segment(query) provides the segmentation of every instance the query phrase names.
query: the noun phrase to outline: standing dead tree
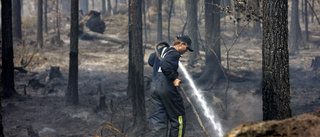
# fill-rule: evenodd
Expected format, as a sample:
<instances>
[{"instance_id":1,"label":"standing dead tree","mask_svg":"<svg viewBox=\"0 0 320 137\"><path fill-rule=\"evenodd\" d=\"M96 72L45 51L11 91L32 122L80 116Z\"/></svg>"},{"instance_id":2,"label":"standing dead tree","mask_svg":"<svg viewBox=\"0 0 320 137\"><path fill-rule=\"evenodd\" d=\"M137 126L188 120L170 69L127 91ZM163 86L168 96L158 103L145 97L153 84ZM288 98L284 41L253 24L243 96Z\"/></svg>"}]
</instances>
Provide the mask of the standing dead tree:
<instances>
[{"instance_id":1,"label":"standing dead tree","mask_svg":"<svg viewBox=\"0 0 320 137\"><path fill-rule=\"evenodd\" d=\"M1 78L2 82L1 85L3 86L2 93L2 97L6 98L10 98L17 94L16 89L15 91L14 76L14 67L13 56L14 58L13 50L13 46L12 25L12 8L11 1L3 0L1 2L2 7L1 8L1 20L2 42L2 67Z\"/></svg>"},{"instance_id":2,"label":"standing dead tree","mask_svg":"<svg viewBox=\"0 0 320 137\"><path fill-rule=\"evenodd\" d=\"M57 34L56 33L57 37L56 35L56 41L59 46L62 42L61 43L60 33L60 29L59 25L60 27L59 23L60 25L59 17L60 19L59 14L59 1L61 0L56 0L56 28L57 32L56 30Z\"/></svg>"},{"instance_id":3,"label":"standing dead tree","mask_svg":"<svg viewBox=\"0 0 320 137\"><path fill-rule=\"evenodd\" d=\"M48 35L48 25L47 27L48 23L47 20L48 6L48 0L45 0L44 3L44 29L46 34Z\"/></svg>"},{"instance_id":4,"label":"standing dead tree","mask_svg":"<svg viewBox=\"0 0 320 137\"><path fill-rule=\"evenodd\" d=\"M79 25L79 11L78 13L79 5L79 1L77 0L71 0L71 27L70 32L71 30L70 43L70 53L69 70L68 83L66 97L66 104L69 105L77 105L79 104L78 93L78 45Z\"/></svg>"},{"instance_id":5,"label":"standing dead tree","mask_svg":"<svg viewBox=\"0 0 320 137\"><path fill-rule=\"evenodd\" d=\"M145 105L144 84L144 77L143 60L144 56L143 55L142 32L142 0L129 0L131 1L131 5L129 6L130 10L130 17L131 15L129 22L130 27L132 30L132 34L131 32L132 37L129 48L129 57L128 84L128 93L130 93L132 101L133 118L133 122L132 135L136 135L141 133L146 127L146 122L147 124L146 117Z\"/></svg>"},{"instance_id":6,"label":"standing dead tree","mask_svg":"<svg viewBox=\"0 0 320 137\"><path fill-rule=\"evenodd\" d=\"M38 15L37 22L37 43L39 48L42 48L43 46L43 28L42 30L43 20L42 22L43 18L43 7L42 0L38 0L38 13L37 17Z\"/></svg>"},{"instance_id":7,"label":"standing dead tree","mask_svg":"<svg viewBox=\"0 0 320 137\"><path fill-rule=\"evenodd\" d=\"M188 31L188 35L189 35L192 41L192 47L194 48L194 52L189 53L188 64L188 66L194 66L194 65L199 59L200 54L199 50L198 37L198 27L197 14L197 10L198 0L186 0L186 5L188 10L187 11L187 22L188 26L187 27ZM216 26L215 24L214 26ZM219 26L220 28L220 25Z\"/></svg>"},{"instance_id":8,"label":"standing dead tree","mask_svg":"<svg viewBox=\"0 0 320 137\"><path fill-rule=\"evenodd\" d=\"M12 0L12 6L16 8L13 9L12 15L13 14L12 18L13 22L13 38L14 38L19 41L23 40L22 39L21 21L21 6L22 6L20 2L20 0Z\"/></svg>"}]
</instances>

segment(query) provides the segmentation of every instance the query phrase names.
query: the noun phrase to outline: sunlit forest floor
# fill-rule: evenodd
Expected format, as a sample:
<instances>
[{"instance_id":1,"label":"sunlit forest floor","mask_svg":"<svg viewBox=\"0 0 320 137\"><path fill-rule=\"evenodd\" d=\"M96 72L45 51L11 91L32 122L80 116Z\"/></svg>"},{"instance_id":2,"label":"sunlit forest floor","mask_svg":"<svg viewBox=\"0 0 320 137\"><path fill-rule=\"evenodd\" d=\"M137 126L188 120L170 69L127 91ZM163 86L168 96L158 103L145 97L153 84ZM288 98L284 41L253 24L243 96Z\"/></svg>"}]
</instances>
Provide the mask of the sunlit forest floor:
<instances>
[{"instance_id":1,"label":"sunlit forest floor","mask_svg":"<svg viewBox=\"0 0 320 137\"><path fill-rule=\"evenodd\" d=\"M31 132L36 132L42 137L62 137L109 136L125 134L129 131L133 120L130 100L126 95L128 80L128 46L115 44L111 42L100 40L87 41L79 40L79 105L75 107L65 106L65 95L67 87L69 56L69 25L66 21L61 30L63 44L59 45L50 43L50 37L55 34L52 28L46 37L43 49L38 49L30 64L26 67L27 73L15 71L15 87L20 96L15 98L2 100L2 108L4 131L5 136L12 137L28 137ZM228 84L223 80L209 89L201 89L208 102L216 114L217 118L221 123L223 130L227 132L239 124L258 121L262 121L262 103L261 92L262 66L262 40L261 34L250 34L250 28L246 29L237 40L235 45L231 45L235 38L234 34L234 24L229 22L225 26L221 24L222 34L225 44L221 44L222 66L227 67L227 56L226 47L231 49L229 55L230 70L245 77L239 81L232 81ZM316 23L308 25L311 32L312 42L307 42L307 47L301 47L298 54L290 57L290 68L291 106L294 115L315 111L320 107L320 73L310 67L313 59L320 54L320 26ZM26 52L22 53L22 46L14 45L15 65L19 67L21 57L29 58L35 46L36 30L30 29L26 38ZM190 106L185 102L187 117L186 137L205 136L202 131ZM146 45L145 58L145 82L146 94L149 87L148 77L152 77L152 68L147 65L148 56L153 52L153 46L156 42L156 23L151 25L151 37ZM126 28L114 20L127 17L124 15L119 15L103 19L107 26L106 33L126 40L127 34L120 31L115 31L116 28ZM64 78L54 79L50 81L45 81L51 66L59 66ZM171 36L179 35L183 26L180 17L173 16ZM194 67L187 67L190 74L196 76L204 67L204 52L201 50L201 58ZM99 99L102 94L106 96L107 107L98 110ZM209 123L205 122L207 130L214 136L214 129ZM204 38L204 20L199 26L201 36ZM142 132L141 136L150 136L151 128ZM182 63L186 66L187 55L182 57ZM146 96L146 107L148 115L148 97ZM38 80L41 84L33 84L33 80ZM168 34L164 30L164 40ZM191 96L193 92L189 90ZM203 117L203 121L208 121ZM225 97L227 92L227 101Z\"/></svg>"}]
</instances>

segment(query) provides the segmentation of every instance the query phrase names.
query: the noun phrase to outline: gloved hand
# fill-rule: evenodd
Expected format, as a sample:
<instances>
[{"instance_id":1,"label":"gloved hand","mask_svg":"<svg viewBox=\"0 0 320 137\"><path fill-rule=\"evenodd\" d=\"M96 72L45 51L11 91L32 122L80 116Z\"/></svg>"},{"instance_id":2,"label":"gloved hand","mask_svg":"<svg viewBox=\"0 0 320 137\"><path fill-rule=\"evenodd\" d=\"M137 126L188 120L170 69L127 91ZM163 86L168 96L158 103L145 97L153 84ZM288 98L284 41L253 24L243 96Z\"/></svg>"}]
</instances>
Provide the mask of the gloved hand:
<instances>
[{"instance_id":1,"label":"gloved hand","mask_svg":"<svg viewBox=\"0 0 320 137\"><path fill-rule=\"evenodd\" d=\"M173 82L174 86L179 87L181 82L181 80L177 78L177 80L176 78Z\"/></svg>"}]
</instances>

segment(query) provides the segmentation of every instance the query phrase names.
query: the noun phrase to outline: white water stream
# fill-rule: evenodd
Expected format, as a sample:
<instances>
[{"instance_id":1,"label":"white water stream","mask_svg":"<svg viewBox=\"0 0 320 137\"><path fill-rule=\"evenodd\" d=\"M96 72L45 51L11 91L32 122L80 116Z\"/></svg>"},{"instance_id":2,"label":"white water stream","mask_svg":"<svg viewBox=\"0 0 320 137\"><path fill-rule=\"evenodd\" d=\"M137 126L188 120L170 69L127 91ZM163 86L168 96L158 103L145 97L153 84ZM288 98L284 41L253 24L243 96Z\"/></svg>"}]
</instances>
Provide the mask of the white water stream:
<instances>
[{"instance_id":1,"label":"white water stream","mask_svg":"<svg viewBox=\"0 0 320 137\"><path fill-rule=\"evenodd\" d=\"M189 82L189 83L192 88L194 95L196 95L197 99L198 102L200 103L206 117L210 122L213 127L213 131L214 129L217 136L222 137L224 133L223 133L221 124L220 123L220 122L213 111L213 110L208 107L207 103L202 95L195 85L191 77L184 66L183 66L181 62L179 60L179 67L183 72ZM211 130L209 129L207 128L207 130Z\"/></svg>"}]
</instances>

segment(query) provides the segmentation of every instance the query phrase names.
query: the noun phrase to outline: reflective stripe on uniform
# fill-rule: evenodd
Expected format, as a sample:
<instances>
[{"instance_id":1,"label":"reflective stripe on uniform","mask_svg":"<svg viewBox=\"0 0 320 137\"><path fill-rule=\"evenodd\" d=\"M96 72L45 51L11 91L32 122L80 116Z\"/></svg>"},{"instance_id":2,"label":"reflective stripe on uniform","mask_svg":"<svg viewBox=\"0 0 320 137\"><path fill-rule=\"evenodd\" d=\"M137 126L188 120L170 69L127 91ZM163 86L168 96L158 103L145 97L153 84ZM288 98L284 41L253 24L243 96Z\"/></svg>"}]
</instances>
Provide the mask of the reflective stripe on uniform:
<instances>
[{"instance_id":1,"label":"reflective stripe on uniform","mask_svg":"<svg viewBox=\"0 0 320 137\"><path fill-rule=\"evenodd\" d=\"M161 56L160 54L161 58L165 58L164 57L167 53L167 51L164 55L164 53L167 48L165 47L162 51ZM158 70L158 72L162 72L161 67L161 65Z\"/></svg>"},{"instance_id":2,"label":"reflective stripe on uniform","mask_svg":"<svg viewBox=\"0 0 320 137\"><path fill-rule=\"evenodd\" d=\"M179 128L178 137L182 137L183 127L183 117L182 116L178 116L179 124Z\"/></svg>"}]
</instances>

